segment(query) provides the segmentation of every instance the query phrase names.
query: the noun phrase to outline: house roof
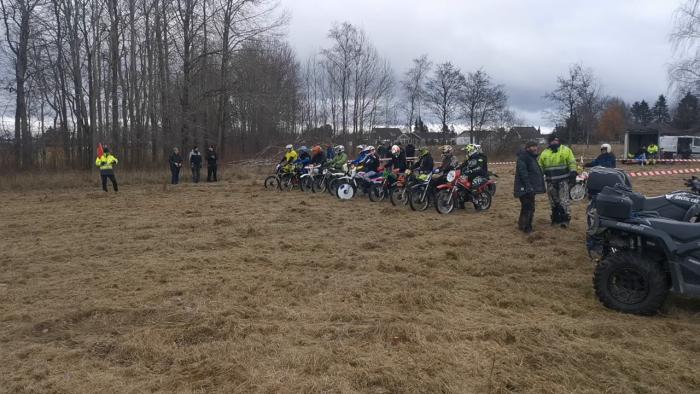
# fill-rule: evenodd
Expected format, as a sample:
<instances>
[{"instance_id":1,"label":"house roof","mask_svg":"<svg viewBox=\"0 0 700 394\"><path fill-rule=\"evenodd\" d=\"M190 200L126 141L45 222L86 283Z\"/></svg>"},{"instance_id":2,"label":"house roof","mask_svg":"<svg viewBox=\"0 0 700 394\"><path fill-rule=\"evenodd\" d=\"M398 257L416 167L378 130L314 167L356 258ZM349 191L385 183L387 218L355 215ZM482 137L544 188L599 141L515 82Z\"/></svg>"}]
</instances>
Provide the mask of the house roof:
<instances>
[{"instance_id":1,"label":"house roof","mask_svg":"<svg viewBox=\"0 0 700 394\"><path fill-rule=\"evenodd\" d=\"M541 137L541 134L539 130L532 126L519 126L517 127L513 127L509 130L513 133L515 133L522 139L536 139Z\"/></svg>"},{"instance_id":2,"label":"house roof","mask_svg":"<svg viewBox=\"0 0 700 394\"><path fill-rule=\"evenodd\" d=\"M373 128L372 131L373 135L378 139L383 139L392 140L396 138L402 134L401 129L397 128Z\"/></svg>"}]
</instances>

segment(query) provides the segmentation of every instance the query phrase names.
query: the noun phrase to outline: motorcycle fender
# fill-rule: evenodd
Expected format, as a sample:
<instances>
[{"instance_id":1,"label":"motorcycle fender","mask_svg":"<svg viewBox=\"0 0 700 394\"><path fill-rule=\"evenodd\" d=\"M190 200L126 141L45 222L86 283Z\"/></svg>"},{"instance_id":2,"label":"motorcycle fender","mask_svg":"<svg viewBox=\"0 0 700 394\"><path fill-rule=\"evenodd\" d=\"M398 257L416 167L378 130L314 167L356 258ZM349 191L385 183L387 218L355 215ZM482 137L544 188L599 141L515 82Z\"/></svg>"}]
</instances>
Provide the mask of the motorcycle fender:
<instances>
[{"instance_id":1,"label":"motorcycle fender","mask_svg":"<svg viewBox=\"0 0 700 394\"><path fill-rule=\"evenodd\" d=\"M450 189L454 186L451 184L444 184L437 186L438 191L439 190L443 190Z\"/></svg>"},{"instance_id":2,"label":"motorcycle fender","mask_svg":"<svg viewBox=\"0 0 700 394\"><path fill-rule=\"evenodd\" d=\"M669 270L672 276L672 291L676 293L695 297L700 296L700 285L696 283L688 283L683 276L683 268L696 276L700 276L700 261L692 257L688 257L681 261L674 261L670 262Z\"/></svg>"}]
</instances>

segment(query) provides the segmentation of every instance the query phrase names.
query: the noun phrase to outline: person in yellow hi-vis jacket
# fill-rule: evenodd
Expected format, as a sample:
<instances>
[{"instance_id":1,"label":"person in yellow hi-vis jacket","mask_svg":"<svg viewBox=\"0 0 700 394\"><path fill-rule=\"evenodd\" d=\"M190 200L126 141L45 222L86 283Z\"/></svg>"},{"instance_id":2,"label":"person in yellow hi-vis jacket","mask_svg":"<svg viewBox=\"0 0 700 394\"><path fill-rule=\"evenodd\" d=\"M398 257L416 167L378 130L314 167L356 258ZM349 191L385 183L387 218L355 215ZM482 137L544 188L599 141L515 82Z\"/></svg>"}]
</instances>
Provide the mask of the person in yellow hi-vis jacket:
<instances>
[{"instance_id":1,"label":"person in yellow hi-vis jacket","mask_svg":"<svg viewBox=\"0 0 700 394\"><path fill-rule=\"evenodd\" d=\"M538 162L544 173L547 187L547 192L552 211L551 219L552 225L559 225L565 229L571 220L570 213L570 182L575 182L577 174L577 164L572 150L568 147L561 144L557 136L553 135L548 138L549 146L540 155Z\"/></svg>"},{"instance_id":2,"label":"person in yellow hi-vis jacket","mask_svg":"<svg viewBox=\"0 0 700 394\"><path fill-rule=\"evenodd\" d=\"M98 167L99 167L100 171L102 185L102 189L106 192L108 192L107 183L107 178L111 181L114 191L118 193L118 187L113 168L118 162L117 158L113 155L111 153L108 147L104 147L103 152L98 151L98 156L95 162Z\"/></svg>"}]
</instances>

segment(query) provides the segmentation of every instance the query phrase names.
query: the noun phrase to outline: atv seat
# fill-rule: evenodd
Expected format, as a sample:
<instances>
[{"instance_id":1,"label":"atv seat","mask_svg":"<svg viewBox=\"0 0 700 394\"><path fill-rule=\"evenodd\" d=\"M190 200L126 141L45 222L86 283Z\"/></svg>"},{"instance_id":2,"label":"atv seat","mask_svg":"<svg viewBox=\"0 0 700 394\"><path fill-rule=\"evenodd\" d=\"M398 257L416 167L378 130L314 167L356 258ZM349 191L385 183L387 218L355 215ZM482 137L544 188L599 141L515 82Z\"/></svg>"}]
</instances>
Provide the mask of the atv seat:
<instances>
[{"instance_id":1,"label":"atv seat","mask_svg":"<svg viewBox=\"0 0 700 394\"><path fill-rule=\"evenodd\" d=\"M651 227L659 231L667 233L672 239L685 243L685 242L696 241L700 241L700 223L690 223L661 218L649 218L647 220Z\"/></svg>"},{"instance_id":2,"label":"atv seat","mask_svg":"<svg viewBox=\"0 0 700 394\"><path fill-rule=\"evenodd\" d=\"M657 197L645 198L641 201L635 201L635 208L644 211L657 211L664 206L668 204L668 202L665 196L659 196Z\"/></svg>"}]
</instances>

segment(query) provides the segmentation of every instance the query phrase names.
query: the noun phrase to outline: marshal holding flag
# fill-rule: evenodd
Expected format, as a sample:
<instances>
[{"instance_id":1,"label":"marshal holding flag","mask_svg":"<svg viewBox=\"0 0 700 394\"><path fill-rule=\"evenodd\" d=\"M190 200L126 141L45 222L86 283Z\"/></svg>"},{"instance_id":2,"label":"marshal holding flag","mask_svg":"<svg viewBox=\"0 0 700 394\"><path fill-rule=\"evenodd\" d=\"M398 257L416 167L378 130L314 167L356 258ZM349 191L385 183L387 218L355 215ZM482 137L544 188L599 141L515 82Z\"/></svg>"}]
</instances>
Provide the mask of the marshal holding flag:
<instances>
[{"instance_id":1,"label":"marshal holding flag","mask_svg":"<svg viewBox=\"0 0 700 394\"><path fill-rule=\"evenodd\" d=\"M113 155L111 153L108 147L103 147L102 144L98 144L97 151L96 165L100 169L100 173L102 185L102 189L106 192L108 191L107 186L107 178L111 181L114 191L118 192L118 187L113 168L118 163L118 159Z\"/></svg>"}]
</instances>

